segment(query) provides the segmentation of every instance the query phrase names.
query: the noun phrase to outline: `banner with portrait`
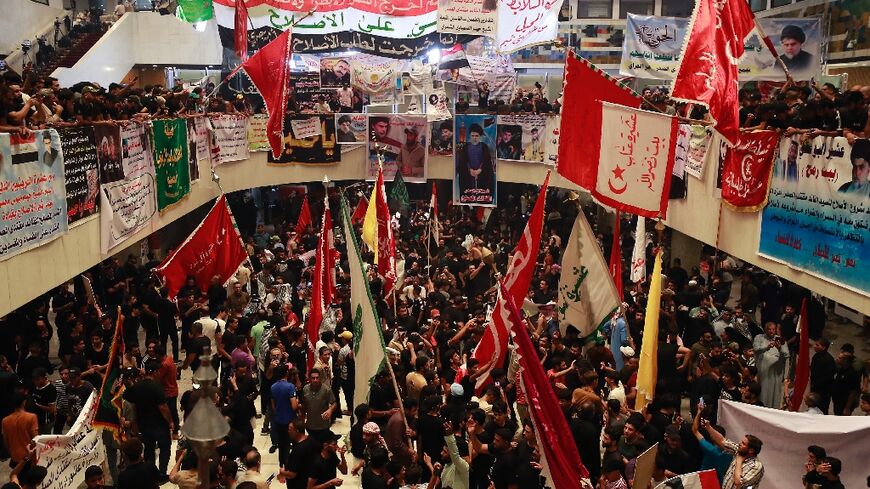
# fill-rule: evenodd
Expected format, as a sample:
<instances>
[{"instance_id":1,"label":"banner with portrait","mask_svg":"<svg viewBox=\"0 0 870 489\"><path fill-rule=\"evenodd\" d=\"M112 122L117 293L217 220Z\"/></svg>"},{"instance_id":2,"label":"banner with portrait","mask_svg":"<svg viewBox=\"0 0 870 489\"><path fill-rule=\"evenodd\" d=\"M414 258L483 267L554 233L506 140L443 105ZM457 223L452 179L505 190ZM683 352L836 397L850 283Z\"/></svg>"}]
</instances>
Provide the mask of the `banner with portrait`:
<instances>
[{"instance_id":1,"label":"banner with portrait","mask_svg":"<svg viewBox=\"0 0 870 489\"><path fill-rule=\"evenodd\" d=\"M94 140L96 147L100 181L102 183L108 183L119 180L124 179L124 170L121 164L122 158L122 150L121 143L120 128L115 125L93 125Z\"/></svg>"},{"instance_id":2,"label":"banner with portrait","mask_svg":"<svg viewBox=\"0 0 870 489\"><path fill-rule=\"evenodd\" d=\"M426 178L427 150L428 139L427 128L427 119L425 115L373 115L369 117L369 155L366 173L366 179L370 181L377 179L379 154L382 158L384 181L392 181L397 171L401 171L403 178L406 182L425 182Z\"/></svg>"},{"instance_id":3,"label":"banner with portrait","mask_svg":"<svg viewBox=\"0 0 870 489\"><path fill-rule=\"evenodd\" d=\"M209 127L209 123L207 118L203 116L192 117L187 119L188 145L189 145L188 156L191 182L195 182L200 178L199 169L199 162L210 162Z\"/></svg>"},{"instance_id":4,"label":"banner with portrait","mask_svg":"<svg viewBox=\"0 0 870 489\"><path fill-rule=\"evenodd\" d=\"M457 114L454 119L454 160L455 166L453 199L455 204L492 207L496 206L497 192L496 140L497 136L496 117L489 115L473 115Z\"/></svg>"},{"instance_id":5,"label":"banner with portrait","mask_svg":"<svg viewBox=\"0 0 870 489\"><path fill-rule=\"evenodd\" d=\"M345 114L335 114L336 121L337 140L338 144L366 144L368 132L368 114L343 113Z\"/></svg>"},{"instance_id":6,"label":"banner with portrait","mask_svg":"<svg viewBox=\"0 0 870 489\"><path fill-rule=\"evenodd\" d=\"M352 82L352 74L348 60L343 58L322 58L320 61L320 87L326 89L338 89L346 86L350 86Z\"/></svg>"},{"instance_id":7,"label":"banner with portrait","mask_svg":"<svg viewBox=\"0 0 870 489\"><path fill-rule=\"evenodd\" d=\"M187 127L184 119L159 119L153 121L153 147L155 167L158 211L163 212L180 201L190 193L190 182L187 137Z\"/></svg>"},{"instance_id":8,"label":"banner with portrait","mask_svg":"<svg viewBox=\"0 0 870 489\"><path fill-rule=\"evenodd\" d=\"M870 183L870 140L860 139L850 146L844 137L831 138L821 136L801 142L799 135L781 139L778 157L775 161L768 203L762 214L759 250L760 255L866 295L870 295L870 274L866 273L870 259Z\"/></svg>"},{"instance_id":9,"label":"banner with portrait","mask_svg":"<svg viewBox=\"0 0 870 489\"><path fill-rule=\"evenodd\" d=\"M712 129L705 125L691 124L688 142L688 151L686 157L686 173L696 178L703 179L704 165L707 159L712 140Z\"/></svg>"},{"instance_id":10,"label":"banner with portrait","mask_svg":"<svg viewBox=\"0 0 870 489\"><path fill-rule=\"evenodd\" d=\"M546 124L544 136L545 140L544 153L545 151L544 163L552 165L556 165L558 158L558 154L560 138L561 115L557 114L551 114L546 117Z\"/></svg>"},{"instance_id":11,"label":"banner with portrait","mask_svg":"<svg viewBox=\"0 0 870 489\"><path fill-rule=\"evenodd\" d=\"M499 115L497 119L498 126L497 133L498 138L496 146L497 155L498 159L539 163L543 163L545 156L545 146L546 116L534 114L522 114L520 115Z\"/></svg>"},{"instance_id":12,"label":"banner with portrait","mask_svg":"<svg viewBox=\"0 0 870 489\"><path fill-rule=\"evenodd\" d=\"M154 161L149 140L146 134L145 125L141 123L129 123L122 126L120 130L121 150L121 162L122 174L120 180L134 178L144 173L154 173Z\"/></svg>"},{"instance_id":13,"label":"banner with portrait","mask_svg":"<svg viewBox=\"0 0 870 489\"><path fill-rule=\"evenodd\" d=\"M0 132L0 207L2 211L0 222L0 261L7 259L51 241L65 233L68 228L67 205L65 196L64 167L59 135L55 129L34 131L27 136Z\"/></svg>"},{"instance_id":14,"label":"banner with portrait","mask_svg":"<svg viewBox=\"0 0 870 489\"><path fill-rule=\"evenodd\" d=\"M278 164L293 163L316 164L332 164L341 161L341 152L337 144L337 140L334 114L325 115L304 115L290 116L285 119L282 141L282 151L280 157L276 160L270 152L268 156L268 162ZM299 139L294 136L292 129L292 120L304 121L313 117L319 118L321 126L319 135Z\"/></svg>"},{"instance_id":15,"label":"banner with portrait","mask_svg":"<svg viewBox=\"0 0 870 489\"><path fill-rule=\"evenodd\" d=\"M440 87L441 88L431 88L427 96L426 114L429 121L435 121L444 120L452 118L449 108L449 101L444 88Z\"/></svg>"},{"instance_id":16,"label":"banner with portrait","mask_svg":"<svg viewBox=\"0 0 870 489\"><path fill-rule=\"evenodd\" d=\"M430 133L429 154L439 156L453 156L453 118L436 122L430 122Z\"/></svg>"},{"instance_id":17,"label":"banner with portrait","mask_svg":"<svg viewBox=\"0 0 870 489\"><path fill-rule=\"evenodd\" d=\"M99 187L98 164L93 130L92 126L78 126L58 129L64 164L64 174L67 205L68 224L71 225L98 212L97 198Z\"/></svg>"},{"instance_id":18,"label":"banner with portrait","mask_svg":"<svg viewBox=\"0 0 870 489\"><path fill-rule=\"evenodd\" d=\"M321 83L320 74L317 72L308 73L294 73L291 77L290 85L291 93L296 104L296 112L314 112L316 104L322 99L329 100L335 93L335 89L321 89Z\"/></svg>"},{"instance_id":19,"label":"banner with portrait","mask_svg":"<svg viewBox=\"0 0 870 489\"><path fill-rule=\"evenodd\" d=\"M248 129L248 147L250 152L270 151L270 147L268 142L266 126L269 117L265 114L255 114L249 118Z\"/></svg>"},{"instance_id":20,"label":"banner with portrait","mask_svg":"<svg viewBox=\"0 0 870 489\"><path fill-rule=\"evenodd\" d=\"M213 161L213 166L224 163L249 159L249 153L247 135L248 116L241 114L222 114L209 116L213 134L211 140L214 147L213 152L220 156Z\"/></svg>"}]
</instances>

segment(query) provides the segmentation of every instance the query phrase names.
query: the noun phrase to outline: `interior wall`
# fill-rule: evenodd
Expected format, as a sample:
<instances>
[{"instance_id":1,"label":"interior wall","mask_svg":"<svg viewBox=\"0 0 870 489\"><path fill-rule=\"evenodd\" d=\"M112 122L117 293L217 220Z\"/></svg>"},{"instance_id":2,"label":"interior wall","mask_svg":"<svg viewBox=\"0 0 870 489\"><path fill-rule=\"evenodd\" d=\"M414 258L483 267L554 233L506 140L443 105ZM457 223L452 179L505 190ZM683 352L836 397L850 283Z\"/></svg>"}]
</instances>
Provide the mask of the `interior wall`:
<instances>
[{"instance_id":1,"label":"interior wall","mask_svg":"<svg viewBox=\"0 0 870 489\"><path fill-rule=\"evenodd\" d=\"M48 5L28 0L2 0L2 14L0 14L0 53L7 54L19 47L23 40L36 34L54 21L55 17L62 17L66 14L63 9L63 0L49 0Z\"/></svg>"}]
</instances>

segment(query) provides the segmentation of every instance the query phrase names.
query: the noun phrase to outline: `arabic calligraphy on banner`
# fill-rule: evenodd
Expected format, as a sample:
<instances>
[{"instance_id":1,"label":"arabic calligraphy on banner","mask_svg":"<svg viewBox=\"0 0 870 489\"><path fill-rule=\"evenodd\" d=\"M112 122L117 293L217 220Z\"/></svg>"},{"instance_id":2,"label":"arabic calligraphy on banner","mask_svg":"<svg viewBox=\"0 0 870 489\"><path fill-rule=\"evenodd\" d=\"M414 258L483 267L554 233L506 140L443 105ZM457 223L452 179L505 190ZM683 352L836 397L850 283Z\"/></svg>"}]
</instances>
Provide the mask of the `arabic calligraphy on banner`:
<instances>
[{"instance_id":1,"label":"arabic calligraphy on banner","mask_svg":"<svg viewBox=\"0 0 870 489\"><path fill-rule=\"evenodd\" d=\"M372 94L377 94L397 90L397 79L403 69L405 62L368 55L359 55L349 59L352 85L365 93Z\"/></svg>"},{"instance_id":2,"label":"arabic calligraphy on banner","mask_svg":"<svg viewBox=\"0 0 870 489\"><path fill-rule=\"evenodd\" d=\"M369 155L366 173L367 180L372 181L377 180L378 170L378 153L383 155L383 172L385 181L392 181L399 170L406 182L425 182L426 178L427 150L428 141L427 132L427 119L425 115L387 115L381 116L371 115L369 119Z\"/></svg>"},{"instance_id":3,"label":"arabic calligraphy on banner","mask_svg":"<svg viewBox=\"0 0 870 489\"><path fill-rule=\"evenodd\" d=\"M748 133L741 133L739 143L733 148L727 148L723 167L721 196L726 205L735 210L745 212L754 212L761 209L766 204L773 161L776 152L779 135L776 131L755 131Z\"/></svg>"},{"instance_id":4,"label":"arabic calligraphy on banner","mask_svg":"<svg viewBox=\"0 0 870 489\"><path fill-rule=\"evenodd\" d=\"M686 173L698 179L702 179L706 160L711 146L712 136L712 131L709 127L702 125L689 125L690 131L688 141L688 152L686 156Z\"/></svg>"},{"instance_id":5,"label":"arabic calligraphy on banner","mask_svg":"<svg viewBox=\"0 0 870 489\"><path fill-rule=\"evenodd\" d=\"M498 127L497 132L498 139L496 146L498 159L540 163L544 162L545 152L544 148L545 142L546 117L542 115L530 114L520 115L498 115L497 120Z\"/></svg>"},{"instance_id":6,"label":"arabic calligraphy on banner","mask_svg":"<svg viewBox=\"0 0 870 489\"><path fill-rule=\"evenodd\" d=\"M679 57L687 31L688 19L683 18L648 16L628 14L626 32L620 67L620 75L662 80L673 80L680 61ZM795 80L808 80L820 73L820 57L818 51L820 44L820 18L768 18L758 19L759 24L772 40ZM787 78L770 51L766 48L756 28L744 43L745 53L739 64L739 77L740 81L765 80L783 81ZM794 36L803 37L805 41L797 48L786 48L782 43L782 35L785 31Z\"/></svg>"},{"instance_id":7,"label":"arabic calligraphy on banner","mask_svg":"<svg viewBox=\"0 0 870 489\"><path fill-rule=\"evenodd\" d=\"M128 178L133 178L147 172L154 173L154 162L145 130L145 125L140 123L131 123L123 126L120 130L119 136L121 140L122 154L121 164L123 171L121 179Z\"/></svg>"},{"instance_id":8,"label":"arabic calligraphy on banner","mask_svg":"<svg viewBox=\"0 0 870 489\"><path fill-rule=\"evenodd\" d=\"M93 129L90 125L77 127L63 128L58 131L64 164L65 186L67 205L68 222L70 225L94 214L98 211L97 198L99 188L98 165Z\"/></svg>"},{"instance_id":9,"label":"arabic calligraphy on banner","mask_svg":"<svg viewBox=\"0 0 870 489\"><path fill-rule=\"evenodd\" d=\"M125 169L121 166L122 154L122 150L119 127L112 125L97 125L92 127L94 134L94 140L97 147L97 155L99 170L99 175L101 183L108 183L119 180L124 178Z\"/></svg>"},{"instance_id":10,"label":"arabic calligraphy on banner","mask_svg":"<svg viewBox=\"0 0 870 489\"><path fill-rule=\"evenodd\" d=\"M502 53L510 53L523 48L544 43L549 43L556 39L558 34L558 13L562 5L562 0L506 0L498 3L498 24L496 40L497 50Z\"/></svg>"},{"instance_id":11,"label":"arabic calligraphy on banner","mask_svg":"<svg viewBox=\"0 0 870 489\"><path fill-rule=\"evenodd\" d=\"M248 127L248 141L249 151L253 152L266 151L270 150L266 132L266 125L268 120L268 116L264 114L255 114L249 118Z\"/></svg>"},{"instance_id":12,"label":"arabic calligraphy on banner","mask_svg":"<svg viewBox=\"0 0 870 489\"><path fill-rule=\"evenodd\" d=\"M300 139L294 137L291 127L291 120L306 120L312 117L311 115L300 115L285 119L282 142L282 152L279 159L275 160L270 152L267 159L271 163L293 163L326 164L338 163L341 159L341 153L337 145L336 136L335 119L333 114L314 116L320 119L321 129L321 135Z\"/></svg>"},{"instance_id":13,"label":"arabic calligraphy on banner","mask_svg":"<svg viewBox=\"0 0 870 489\"><path fill-rule=\"evenodd\" d=\"M867 272L870 261L870 185L868 181L868 162L870 158L870 140L858 140L851 147L843 137L829 138L820 136L802 143L798 136L782 139L775 163L768 204L762 213L759 255L784 263L791 267L814 275L866 295L870 295L870 276Z\"/></svg>"},{"instance_id":14,"label":"arabic calligraphy on banner","mask_svg":"<svg viewBox=\"0 0 870 489\"><path fill-rule=\"evenodd\" d=\"M181 201L190 191L190 185L186 121L182 119L153 120L153 146L157 185L157 202L159 211L163 212L169 207Z\"/></svg>"},{"instance_id":15,"label":"arabic calligraphy on banner","mask_svg":"<svg viewBox=\"0 0 870 489\"><path fill-rule=\"evenodd\" d=\"M149 223L153 217L157 213L155 168L151 166L138 174L116 182L103 185L100 192L101 209L100 214L101 242L101 250L103 254L107 254L113 249L124 242Z\"/></svg>"},{"instance_id":16,"label":"arabic calligraphy on banner","mask_svg":"<svg viewBox=\"0 0 870 489\"><path fill-rule=\"evenodd\" d=\"M46 243L64 234L68 228L68 221L64 182L64 169L59 136L55 129L34 131L28 138L0 132L0 261Z\"/></svg>"},{"instance_id":17,"label":"arabic calligraphy on banner","mask_svg":"<svg viewBox=\"0 0 870 489\"><path fill-rule=\"evenodd\" d=\"M93 419L96 406L97 392L92 392L83 407L79 416L66 434L60 435L40 435L34 438L38 453L38 464L46 468L47 473L40 486L43 489L65 489L80 486L84 481L86 469L93 464L99 466L106 457L101 431L93 428Z\"/></svg>"},{"instance_id":18,"label":"arabic calligraphy on banner","mask_svg":"<svg viewBox=\"0 0 870 489\"><path fill-rule=\"evenodd\" d=\"M229 162L248 159L249 155L247 136L248 117L240 114L221 114L219 115L213 115L209 117L213 133L212 139L214 148L212 152L219 154L219 158L216 158L217 162L213 162L213 166Z\"/></svg>"},{"instance_id":19,"label":"arabic calligraphy on banner","mask_svg":"<svg viewBox=\"0 0 870 489\"><path fill-rule=\"evenodd\" d=\"M440 0L437 12L437 26L438 32L482 36L495 37L497 29L497 23L498 17L496 0Z\"/></svg>"}]
</instances>

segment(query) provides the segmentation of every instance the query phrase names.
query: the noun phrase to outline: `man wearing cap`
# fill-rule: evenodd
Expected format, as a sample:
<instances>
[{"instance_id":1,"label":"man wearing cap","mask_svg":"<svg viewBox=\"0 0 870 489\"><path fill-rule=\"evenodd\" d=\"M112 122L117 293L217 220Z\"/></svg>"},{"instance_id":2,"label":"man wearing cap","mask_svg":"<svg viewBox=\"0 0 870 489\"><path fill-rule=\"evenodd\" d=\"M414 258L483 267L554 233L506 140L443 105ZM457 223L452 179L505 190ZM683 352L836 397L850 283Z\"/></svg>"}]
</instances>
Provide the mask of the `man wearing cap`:
<instances>
[{"instance_id":1,"label":"man wearing cap","mask_svg":"<svg viewBox=\"0 0 870 489\"><path fill-rule=\"evenodd\" d=\"M77 367L71 367L69 370L69 383L66 388L66 393L68 401L68 411L69 415L67 421L69 425L73 424L81 412L91 393L95 390L93 385L82 379L82 371Z\"/></svg>"},{"instance_id":2,"label":"man wearing cap","mask_svg":"<svg viewBox=\"0 0 870 489\"><path fill-rule=\"evenodd\" d=\"M790 71L802 71L810 68L813 61L813 56L801 48L806 39L806 34L800 27L791 24L784 27L781 33L781 45L784 53L779 56L786 66Z\"/></svg>"},{"instance_id":3,"label":"man wearing cap","mask_svg":"<svg viewBox=\"0 0 870 489\"><path fill-rule=\"evenodd\" d=\"M403 177L423 177L424 164L425 160L425 149L419 142L419 130L415 125L404 128L405 142L396 158L397 171L400 171Z\"/></svg>"}]
</instances>

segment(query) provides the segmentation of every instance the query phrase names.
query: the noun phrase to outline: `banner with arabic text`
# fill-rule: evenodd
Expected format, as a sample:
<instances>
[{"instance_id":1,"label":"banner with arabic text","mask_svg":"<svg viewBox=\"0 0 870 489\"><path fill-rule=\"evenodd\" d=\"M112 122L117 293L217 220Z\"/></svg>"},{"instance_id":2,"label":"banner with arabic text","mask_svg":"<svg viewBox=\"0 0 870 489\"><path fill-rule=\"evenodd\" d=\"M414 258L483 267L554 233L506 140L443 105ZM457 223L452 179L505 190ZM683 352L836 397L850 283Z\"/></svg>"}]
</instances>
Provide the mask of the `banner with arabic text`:
<instances>
[{"instance_id":1,"label":"banner with arabic text","mask_svg":"<svg viewBox=\"0 0 870 489\"><path fill-rule=\"evenodd\" d=\"M496 145L498 159L540 163L544 163L545 151L545 144L546 116L534 114L523 114L519 115L499 115L497 119L498 127L498 141Z\"/></svg>"},{"instance_id":2,"label":"banner with arabic text","mask_svg":"<svg viewBox=\"0 0 870 489\"><path fill-rule=\"evenodd\" d=\"M558 152L560 137L561 115L557 114L552 114L547 117L544 135L545 139L544 154L545 152L544 163L552 165L556 165L558 158Z\"/></svg>"},{"instance_id":3,"label":"banner with arabic text","mask_svg":"<svg viewBox=\"0 0 870 489\"><path fill-rule=\"evenodd\" d=\"M181 201L190 191L190 184L187 137L187 127L184 119L162 119L153 121L153 148L156 173L157 205L160 212Z\"/></svg>"},{"instance_id":4,"label":"banner with arabic text","mask_svg":"<svg viewBox=\"0 0 870 489\"><path fill-rule=\"evenodd\" d=\"M97 404L98 392L94 391L90 395L77 418L67 433L59 435L39 435L33 439L36 446L38 465L46 468L46 475L39 487L43 489L66 489L78 487L84 483L86 469L92 465L99 466L106 458L106 452L102 437L102 431L93 427L93 419Z\"/></svg>"},{"instance_id":5,"label":"banner with arabic text","mask_svg":"<svg viewBox=\"0 0 870 489\"><path fill-rule=\"evenodd\" d=\"M779 134L775 131L765 131L741 132L739 144L732 148L727 148L722 173L722 187L721 196L726 205L734 210L744 212L754 212L760 210L767 202L771 171L779 140Z\"/></svg>"},{"instance_id":6,"label":"banner with arabic text","mask_svg":"<svg viewBox=\"0 0 870 489\"><path fill-rule=\"evenodd\" d=\"M510 53L528 47L545 43L550 43L557 38L559 29L558 14L563 4L562 0L503 0L498 3L496 46L499 53Z\"/></svg>"},{"instance_id":7,"label":"banner with arabic text","mask_svg":"<svg viewBox=\"0 0 870 489\"><path fill-rule=\"evenodd\" d=\"M101 252L105 255L146 226L157 213L157 194L155 170L152 166L143 172L123 180L103 185L100 192L100 203Z\"/></svg>"},{"instance_id":8,"label":"banner with arabic text","mask_svg":"<svg viewBox=\"0 0 870 489\"><path fill-rule=\"evenodd\" d=\"M268 116L265 114L255 114L249 118L248 127L248 133L247 137L248 141L248 148L250 152L270 151L270 149L267 137L266 124L268 120Z\"/></svg>"},{"instance_id":9,"label":"banner with arabic text","mask_svg":"<svg viewBox=\"0 0 870 489\"><path fill-rule=\"evenodd\" d=\"M371 55L357 55L350 59L351 80L352 86L368 94L378 94L397 90L397 78L401 73L405 63L402 61L378 57Z\"/></svg>"},{"instance_id":10,"label":"banner with arabic text","mask_svg":"<svg viewBox=\"0 0 870 489\"><path fill-rule=\"evenodd\" d=\"M455 204L477 206L496 207L497 198L496 117L487 115L473 115L457 114L454 119L454 161L455 165L453 198Z\"/></svg>"},{"instance_id":11,"label":"banner with arabic text","mask_svg":"<svg viewBox=\"0 0 870 489\"><path fill-rule=\"evenodd\" d=\"M275 160L270 152L267 160L272 163L292 163L327 164L338 163L341 159L341 152L338 148L334 114L327 115L302 115L289 117L284 120L284 134L282 140L282 152L279 159ZM292 121L297 120L301 121L310 119L314 117L319 118L321 126L319 135L298 139L294 135L292 129Z\"/></svg>"},{"instance_id":12,"label":"banner with arabic text","mask_svg":"<svg viewBox=\"0 0 870 489\"><path fill-rule=\"evenodd\" d=\"M150 143L147 136L145 125L140 123L129 123L121 127L119 135L121 142L121 165L122 171L121 178L111 181L133 178L145 173L154 173L154 161Z\"/></svg>"},{"instance_id":13,"label":"banner with arabic text","mask_svg":"<svg viewBox=\"0 0 870 489\"><path fill-rule=\"evenodd\" d=\"M391 114L382 116L378 115L369 116L369 155L366 173L367 180L372 181L377 180L378 170L378 154L382 156L383 172L385 181L392 181L399 170L406 182L425 182L426 178L427 150L427 119L425 115L399 115Z\"/></svg>"},{"instance_id":14,"label":"banner with arabic text","mask_svg":"<svg viewBox=\"0 0 870 489\"><path fill-rule=\"evenodd\" d=\"M64 234L68 228L67 208L64 181L64 168L59 135L55 129L34 131L28 136L23 137L16 134L0 133L0 261L4 260L49 242Z\"/></svg>"},{"instance_id":15,"label":"banner with arabic text","mask_svg":"<svg viewBox=\"0 0 870 489\"><path fill-rule=\"evenodd\" d=\"M625 37L619 75L650 79L672 80L679 65L680 55L687 26L687 19L683 18L649 16L637 15L629 13L626 22Z\"/></svg>"},{"instance_id":16,"label":"banner with arabic text","mask_svg":"<svg viewBox=\"0 0 870 489\"><path fill-rule=\"evenodd\" d=\"M99 188L98 163L93 130L92 126L78 126L58 129L64 164L65 186L66 193L68 222L71 225L98 212L97 196Z\"/></svg>"},{"instance_id":17,"label":"banner with arabic text","mask_svg":"<svg viewBox=\"0 0 870 489\"><path fill-rule=\"evenodd\" d=\"M214 148L213 152L219 155L218 163L213 162L213 166L224 163L248 159L249 155L247 136L247 132L248 116L241 114L222 114L218 115L211 115L209 118L212 128L212 140Z\"/></svg>"},{"instance_id":18,"label":"banner with arabic text","mask_svg":"<svg viewBox=\"0 0 870 489\"><path fill-rule=\"evenodd\" d=\"M497 30L498 13L496 0L439 0L437 14L437 27L439 32L448 33L480 36L495 37Z\"/></svg>"},{"instance_id":19,"label":"banner with arabic text","mask_svg":"<svg viewBox=\"0 0 870 489\"><path fill-rule=\"evenodd\" d=\"M694 124L689 126L690 132L688 142L688 149L686 157L686 173L702 180L705 163L707 159L712 140L712 130L707 126Z\"/></svg>"},{"instance_id":20,"label":"banner with arabic text","mask_svg":"<svg viewBox=\"0 0 870 489\"><path fill-rule=\"evenodd\" d=\"M870 194L868 179L870 156L870 140L860 139L851 145L842 137L831 138L821 136L801 142L800 135L781 139L778 156L775 161L768 204L762 212L759 255L870 296L870 276L867 272L870 261Z\"/></svg>"},{"instance_id":21,"label":"banner with arabic text","mask_svg":"<svg viewBox=\"0 0 870 489\"><path fill-rule=\"evenodd\" d=\"M209 123L206 117L202 116L192 117L187 119L188 156L191 182L195 182L200 178L199 171L199 162L210 162L211 150L209 144Z\"/></svg>"}]
</instances>

